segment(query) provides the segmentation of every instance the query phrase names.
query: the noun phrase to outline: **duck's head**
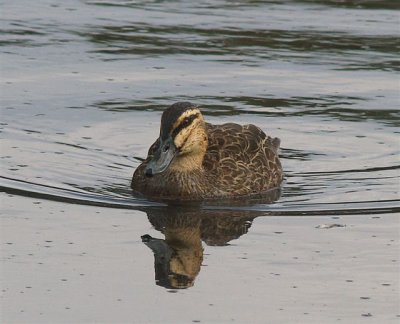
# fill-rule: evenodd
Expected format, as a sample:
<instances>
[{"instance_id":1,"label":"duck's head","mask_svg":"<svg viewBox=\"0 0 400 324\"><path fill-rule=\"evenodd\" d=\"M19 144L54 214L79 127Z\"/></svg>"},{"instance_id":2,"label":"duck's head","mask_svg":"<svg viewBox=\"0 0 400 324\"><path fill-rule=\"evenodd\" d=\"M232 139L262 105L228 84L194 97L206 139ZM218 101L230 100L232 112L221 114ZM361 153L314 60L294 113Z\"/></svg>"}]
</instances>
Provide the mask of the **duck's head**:
<instances>
[{"instance_id":1,"label":"duck's head","mask_svg":"<svg viewBox=\"0 0 400 324\"><path fill-rule=\"evenodd\" d=\"M150 177L156 174L161 173L169 169L180 172L188 172L202 167L203 158L207 148L208 140L203 115L197 107L188 102L178 102L166 109L162 114L160 132L158 143L152 158L145 169L145 174Z\"/></svg>"}]
</instances>

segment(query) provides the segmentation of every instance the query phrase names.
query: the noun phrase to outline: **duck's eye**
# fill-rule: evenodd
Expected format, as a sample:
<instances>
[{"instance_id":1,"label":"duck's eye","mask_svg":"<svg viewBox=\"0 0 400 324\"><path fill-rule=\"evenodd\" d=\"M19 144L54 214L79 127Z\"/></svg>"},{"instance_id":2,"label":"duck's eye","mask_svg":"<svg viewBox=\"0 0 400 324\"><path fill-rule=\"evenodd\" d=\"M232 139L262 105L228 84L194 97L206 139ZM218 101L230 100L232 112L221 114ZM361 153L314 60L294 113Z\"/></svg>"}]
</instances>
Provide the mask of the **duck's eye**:
<instances>
[{"instance_id":1,"label":"duck's eye","mask_svg":"<svg viewBox=\"0 0 400 324\"><path fill-rule=\"evenodd\" d=\"M185 127L189 125L191 121L190 122L190 118L185 118L182 122L182 126L184 126Z\"/></svg>"},{"instance_id":2,"label":"duck's eye","mask_svg":"<svg viewBox=\"0 0 400 324\"><path fill-rule=\"evenodd\" d=\"M170 145L168 144L163 147L163 152L167 152L170 148Z\"/></svg>"}]
</instances>

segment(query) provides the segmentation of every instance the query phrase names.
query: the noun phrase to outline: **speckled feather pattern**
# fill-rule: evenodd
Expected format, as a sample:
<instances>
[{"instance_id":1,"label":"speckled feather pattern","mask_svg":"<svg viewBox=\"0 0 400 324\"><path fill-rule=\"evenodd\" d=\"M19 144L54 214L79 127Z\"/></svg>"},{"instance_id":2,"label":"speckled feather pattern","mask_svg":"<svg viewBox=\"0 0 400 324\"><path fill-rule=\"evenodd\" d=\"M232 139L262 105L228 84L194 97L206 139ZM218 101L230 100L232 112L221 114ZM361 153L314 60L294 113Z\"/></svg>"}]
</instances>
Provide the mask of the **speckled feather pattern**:
<instances>
[{"instance_id":1,"label":"speckled feather pattern","mask_svg":"<svg viewBox=\"0 0 400 324\"><path fill-rule=\"evenodd\" d=\"M278 157L279 139L269 137L259 128L251 124L242 126L234 123L223 124L225 125L215 126L207 123L207 129L209 136L209 146L203 163L205 171L213 175L214 183L215 187L220 188L223 194L229 196L235 196L256 194L278 186L282 180L282 168Z\"/></svg>"},{"instance_id":2,"label":"speckled feather pattern","mask_svg":"<svg viewBox=\"0 0 400 324\"><path fill-rule=\"evenodd\" d=\"M232 123L217 125L206 123L206 130L208 138L208 147L204 157L202 168L189 172L178 172L169 170L150 178L145 176L144 171L147 164L150 160L158 144L158 140L150 147L147 159L137 168L133 176L131 187L135 192L150 198L182 200L193 200L231 198L246 196L257 195L270 189L278 187L282 181L283 175L281 164L278 155L280 139L268 137L260 128L253 125L240 125Z\"/></svg>"}]
</instances>

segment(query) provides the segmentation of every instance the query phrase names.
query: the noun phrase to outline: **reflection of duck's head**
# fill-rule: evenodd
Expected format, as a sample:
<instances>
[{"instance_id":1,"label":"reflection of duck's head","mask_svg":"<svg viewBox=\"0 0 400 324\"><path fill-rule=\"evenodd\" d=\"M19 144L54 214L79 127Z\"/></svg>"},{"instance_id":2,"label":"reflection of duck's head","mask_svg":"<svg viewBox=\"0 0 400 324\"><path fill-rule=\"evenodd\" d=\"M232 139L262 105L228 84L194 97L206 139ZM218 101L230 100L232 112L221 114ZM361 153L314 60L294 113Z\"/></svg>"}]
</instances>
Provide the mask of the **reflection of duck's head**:
<instances>
[{"instance_id":1,"label":"reflection of duck's head","mask_svg":"<svg viewBox=\"0 0 400 324\"><path fill-rule=\"evenodd\" d=\"M155 259L155 269L156 283L161 286L178 289L187 288L193 286L195 278L199 272L203 257L203 250L200 238L200 230L198 226L193 228L170 228L165 230L165 240L153 238L149 235L142 236L142 240L146 245L152 249Z\"/></svg>"},{"instance_id":2,"label":"reflection of duck's head","mask_svg":"<svg viewBox=\"0 0 400 324\"><path fill-rule=\"evenodd\" d=\"M156 174L161 173L168 169L172 171L181 172L189 172L193 170L201 168L208 143L205 124L202 114L198 108L188 103L181 103L172 106L164 111L161 121L160 134L158 148L153 158L147 165L145 169L146 176L152 176Z\"/></svg>"}]
</instances>

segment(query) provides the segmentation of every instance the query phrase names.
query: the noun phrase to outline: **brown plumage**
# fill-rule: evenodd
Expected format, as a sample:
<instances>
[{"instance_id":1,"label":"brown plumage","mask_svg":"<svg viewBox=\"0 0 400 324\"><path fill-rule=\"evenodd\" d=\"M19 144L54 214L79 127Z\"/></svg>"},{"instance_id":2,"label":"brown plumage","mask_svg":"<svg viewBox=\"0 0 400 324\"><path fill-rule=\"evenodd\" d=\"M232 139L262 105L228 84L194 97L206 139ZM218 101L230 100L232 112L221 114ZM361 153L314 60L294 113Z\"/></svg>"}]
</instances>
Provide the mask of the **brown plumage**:
<instances>
[{"instance_id":1,"label":"brown plumage","mask_svg":"<svg viewBox=\"0 0 400 324\"><path fill-rule=\"evenodd\" d=\"M133 176L131 186L134 192L153 199L178 200L196 200L247 197L262 194L270 189L278 187L282 181L283 175L281 164L278 157L280 139L268 137L260 128L253 125L241 125L230 123L219 125L213 125L205 122L199 109L193 105L187 102L174 104L164 111L161 121L160 136L150 148L146 159L136 170Z\"/></svg>"}]
</instances>

